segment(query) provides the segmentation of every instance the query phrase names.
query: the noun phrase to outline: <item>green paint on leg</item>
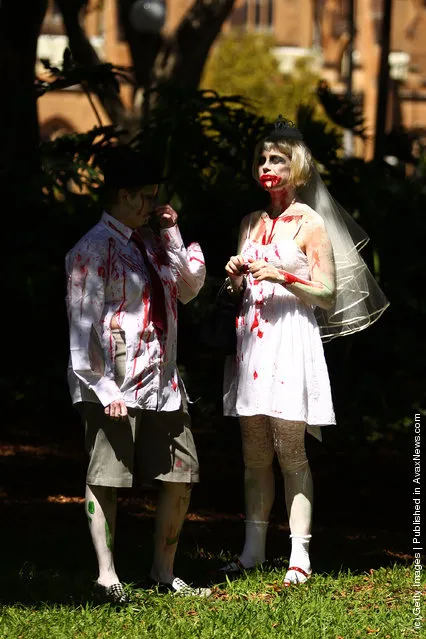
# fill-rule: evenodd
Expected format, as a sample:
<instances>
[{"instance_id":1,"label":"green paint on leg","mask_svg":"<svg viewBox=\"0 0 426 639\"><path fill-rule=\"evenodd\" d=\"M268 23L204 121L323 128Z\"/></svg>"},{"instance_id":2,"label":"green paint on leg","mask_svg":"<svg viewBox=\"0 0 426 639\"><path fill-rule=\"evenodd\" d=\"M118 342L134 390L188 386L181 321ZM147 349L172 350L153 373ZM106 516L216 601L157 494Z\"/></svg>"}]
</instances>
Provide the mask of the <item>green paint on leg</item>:
<instances>
[{"instance_id":1,"label":"green paint on leg","mask_svg":"<svg viewBox=\"0 0 426 639\"><path fill-rule=\"evenodd\" d=\"M107 521L105 521L105 526L106 544L108 549L112 552L113 548L113 542L109 526Z\"/></svg>"},{"instance_id":2,"label":"green paint on leg","mask_svg":"<svg viewBox=\"0 0 426 639\"><path fill-rule=\"evenodd\" d=\"M178 541L179 537L179 533L174 537L167 537L166 535L166 545L170 546L176 544Z\"/></svg>"},{"instance_id":3,"label":"green paint on leg","mask_svg":"<svg viewBox=\"0 0 426 639\"><path fill-rule=\"evenodd\" d=\"M90 525L92 522L92 518L90 517L88 517L88 521Z\"/></svg>"},{"instance_id":4,"label":"green paint on leg","mask_svg":"<svg viewBox=\"0 0 426 639\"><path fill-rule=\"evenodd\" d=\"M92 516L95 512L95 506L93 501L90 501L88 504L88 511Z\"/></svg>"}]
</instances>

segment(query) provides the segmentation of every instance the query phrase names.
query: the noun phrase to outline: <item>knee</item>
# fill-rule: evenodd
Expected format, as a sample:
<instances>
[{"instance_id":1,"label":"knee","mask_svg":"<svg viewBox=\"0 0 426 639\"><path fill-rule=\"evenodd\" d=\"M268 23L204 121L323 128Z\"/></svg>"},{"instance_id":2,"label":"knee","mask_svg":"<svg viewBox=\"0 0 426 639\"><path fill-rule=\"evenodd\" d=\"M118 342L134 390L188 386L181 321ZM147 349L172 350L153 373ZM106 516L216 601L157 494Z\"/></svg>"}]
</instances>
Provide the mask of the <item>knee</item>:
<instances>
[{"instance_id":1,"label":"knee","mask_svg":"<svg viewBox=\"0 0 426 639\"><path fill-rule=\"evenodd\" d=\"M268 470L270 468L272 468L272 460L258 459L244 459L244 466L246 471Z\"/></svg>"},{"instance_id":2,"label":"knee","mask_svg":"<svg viewBox=\"0 0 426 639\"><path fill-rule=\"evenodd\" d=\"M243 451L243 455L244 465L246 470L251 469L255 470L260 469L267 469L272 466L274 457L274 450L262 453L254 448L249 449L245 448Z\"/></svg>"},{"instance_id":3,"label":"knee","mask_svg":"<svg viewBox=\"0 0 426 639\"><path fill-rule=\"evenodd\" d=\"M246 473L253 473L272 470L272 460L256 459L244 459L245 469Z\"/></svg>"},{"instance_id":4,"label":"knee","mask_svg":"<svg viewBox=\"0 0 426 639\"><path fill-rule=\"evenodd\" d=\"M308 460L305 453L304 455L296 456L292 457L284 456L279 458L279 461L282 472L286 475L289 474L293 475L299 473L308 472L310 469Z\"/></svg>"}]
</instances>

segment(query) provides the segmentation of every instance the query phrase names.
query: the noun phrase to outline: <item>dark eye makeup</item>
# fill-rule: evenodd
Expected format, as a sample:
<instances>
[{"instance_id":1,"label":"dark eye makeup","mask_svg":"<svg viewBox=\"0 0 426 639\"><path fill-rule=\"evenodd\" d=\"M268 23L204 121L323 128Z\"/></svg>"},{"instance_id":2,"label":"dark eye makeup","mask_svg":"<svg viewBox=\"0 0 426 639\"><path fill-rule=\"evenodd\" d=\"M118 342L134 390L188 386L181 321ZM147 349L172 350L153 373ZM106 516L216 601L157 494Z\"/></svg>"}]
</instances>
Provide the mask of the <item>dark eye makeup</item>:
<instances>
[{"instance_id":1,"label":"dark eye makeup","mask_svg":"<svg viewBox=\"0 0 426 639\"><path fill-rule=\"evenodd\" d=\"M273 164L285 163L285 159L283 156L275 155L270 155L269 157L269 161ZM261 166L265 164L266 160L265 156L261 156L260 155L258 164Z\"/></svg>"}]
</instances>

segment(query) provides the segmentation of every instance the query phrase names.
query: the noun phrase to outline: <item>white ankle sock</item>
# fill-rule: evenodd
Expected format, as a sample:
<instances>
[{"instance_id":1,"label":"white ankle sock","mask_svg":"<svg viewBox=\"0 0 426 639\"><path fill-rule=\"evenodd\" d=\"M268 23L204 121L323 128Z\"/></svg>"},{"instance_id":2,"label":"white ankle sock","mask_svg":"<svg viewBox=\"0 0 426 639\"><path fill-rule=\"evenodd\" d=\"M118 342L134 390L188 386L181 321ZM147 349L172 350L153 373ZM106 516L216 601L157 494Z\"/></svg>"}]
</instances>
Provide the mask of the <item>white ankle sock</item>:
<instances>
[{"instance_id":1,"label":"white ankle sock","mask_svg":"<svg viewBox=\"0 0 426 639\"><path fill-rule=\"evenodd\" d=\"M289 562L289 567L295 566L309 573L311 572L311 567L309 553L309 545L312 535L290 535L292 546Z\"/></svg>"},{"instance_id":2,"label":"white ankle sock","mask_svg":"<svg viewBox=\"0 0 426 639\"><path fill-rule=\"evenodd\" d=\"M250 568L265 561L265 554L266 538L269 521L247 520L245 522L245 542L243 550L239 558L245 568Z\"/></svg>"}]
</instances>

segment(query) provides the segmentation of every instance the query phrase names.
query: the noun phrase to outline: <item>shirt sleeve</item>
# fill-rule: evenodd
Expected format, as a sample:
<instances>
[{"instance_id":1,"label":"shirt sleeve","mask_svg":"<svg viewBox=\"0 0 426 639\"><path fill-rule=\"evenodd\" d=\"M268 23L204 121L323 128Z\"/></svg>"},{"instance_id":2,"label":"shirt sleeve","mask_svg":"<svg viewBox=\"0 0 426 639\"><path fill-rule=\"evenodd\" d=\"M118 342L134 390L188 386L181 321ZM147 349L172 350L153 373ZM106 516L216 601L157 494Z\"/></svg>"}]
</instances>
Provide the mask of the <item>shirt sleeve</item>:
<instances>
[{"instance_id":1,"label":"shirt sleeve","mask_svg":"<svg viewBox=\"0 0 426 639\"><path fill-rule=\"evenodd\" d=\"M173 270L176 274L178 290L178 299L185 304L192 300L198 293L204 284L206 272L204 257L199 243L192 243L186 248L184 244L178 227L174 226L160 231L162 239Z\"/></svg>"},{"instance_id":2,"label":"shirt sleeve","mask_svg":"<svg viewBox=\"0 0 426 639\"><path fill-rule=\"evenodd\" d=\"M68 281L67 290L67 306L69 321L71 363L73 372L82 383L96 394L103 406L107 406L113 401L124 398L114 379L113 369L111 365L112 355L107 349L113 347L110 337L106 336L102 320L105 297L105 280L107 269L105 252L102 247L87 246L72 250L66 257L66 268Z\"/></svg>"}]
</instances>

